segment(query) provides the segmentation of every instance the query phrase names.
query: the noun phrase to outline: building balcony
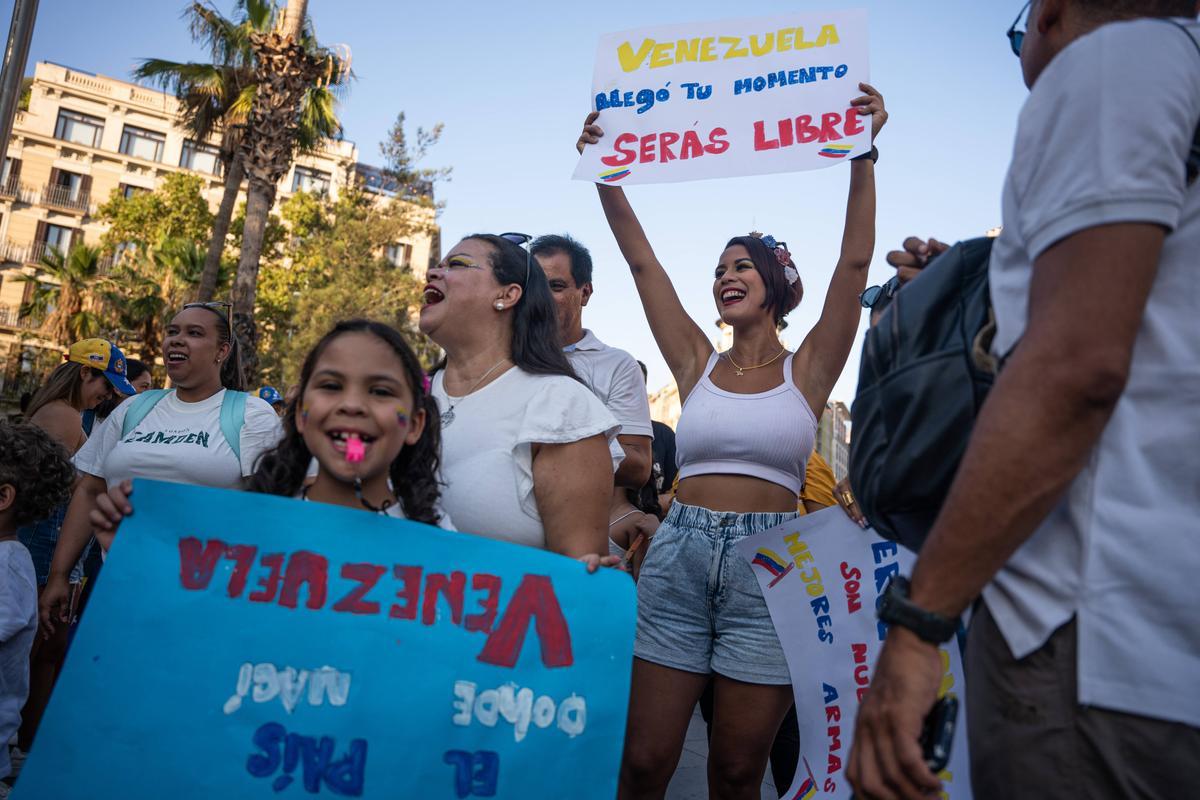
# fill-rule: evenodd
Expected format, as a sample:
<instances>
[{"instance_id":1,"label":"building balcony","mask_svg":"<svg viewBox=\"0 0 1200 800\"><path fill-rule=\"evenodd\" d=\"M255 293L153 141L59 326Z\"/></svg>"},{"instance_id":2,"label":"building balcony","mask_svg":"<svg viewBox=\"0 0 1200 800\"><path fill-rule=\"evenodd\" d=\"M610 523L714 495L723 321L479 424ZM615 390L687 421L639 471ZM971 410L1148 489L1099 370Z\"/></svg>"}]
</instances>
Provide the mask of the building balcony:
<instances>
[{"instance_id":1,"label":"building balcony","mask_svg":"<svg viewBox=\"0 0 1200 800\"><path fill-rule=\"evenodd\" d=\"M48 184L42 188L39 198L39 204L59 210L63 210L75 213L86 214L90 213L90 192L72 191L70 187Z\"/></svg>"},{"instance_id":2,"label":"building balcony","mask_svg":"<svg viewBox=\"0 0 1200 800\"><path fill-rule=\"evenodd\" d=\"M37 327L36 321L27 316L21 316L19 306L0 305L0 327L12 329L32 329Z\"/></svg>"},{"instance_id":3,"label":"building balcony","mask_svg":"<svg viewBox=\"0 0 1200 800\"><path fill-rule=\"evenodd\" d=\"M21 189L19 182L14 176L10 176L10 178L0 184L0 198L4 198L12 200L18 199Z\"/></svg>"},{"instance_id":4,"label":"building balcony","mask_svg":"<svg viewBox=\"0 0 1200 800\"><path fill-rule=\"evenodd\" d=\"M58 249L57 247L48 243L44 242L33 242L25 248L24 259L24 263L32 265L38 265L47 254Z\"/></svg>"},{"instance_id":5,"label":"building balcony","mask_svg":"<svg viewBox=\"0 0 1200 800\"><path fill-rule=\"evenodd\" d=\"M20 244L10 241L6 241L0 244L0 262L19 264L26 263L27 254L29 249L27 245Z\"/></svg>"},{"instance_id":6,"label":"building balcony","mask_svg":"<svg viewBox=\"0 0 1200 800\"><path fill-rule=\"evenodd\" d=\"M41 264L43 258L57 249L53 244L46 242L35 242L28 244L20 244L10 241L0 244L0 263L23 264L33 266L37 266ZM99 256L97 263L97 275L106 275L110 273L117 259L113 253Z\"/></svg>"}]
</instances>

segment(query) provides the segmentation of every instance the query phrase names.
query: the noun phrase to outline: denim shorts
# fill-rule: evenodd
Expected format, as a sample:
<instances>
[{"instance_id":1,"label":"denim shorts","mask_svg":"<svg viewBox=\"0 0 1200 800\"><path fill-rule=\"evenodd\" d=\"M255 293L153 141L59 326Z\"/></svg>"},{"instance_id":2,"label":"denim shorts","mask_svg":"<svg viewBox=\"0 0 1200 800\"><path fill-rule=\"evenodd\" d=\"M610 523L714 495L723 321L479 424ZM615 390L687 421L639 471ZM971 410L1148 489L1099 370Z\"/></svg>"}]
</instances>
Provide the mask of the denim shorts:
<instances>
[{"instance_id":1,"label":"denim shorts","mask_svg":"<svg viewBox=\"0 0 1200 800\"><path fill-rule=\"evenodd\" d=\"M782 524L796 517L796 513L749 513L719 512L675 502L654 537L641 569L637 589L639 615L634 655L644 660L688 672L707 674L715 672L738 681L760 684L783 685L792 683L788 667L759 585L749 563L733 548L739 540Z\"/></svg>"},{"instance_id":2,"label":"denim shorts","mask_svg":"<svg viewBox=\"0 0 1200 800\"><path fill-rule=\"evenodd\" d=\"M53 556L70 501L54 509L47 518L19 527L17 531L18 539L30 552L34 565L38 586L44 586L47 582ZM91 546L91 541L70 573L69 583L78 583L82 580L82 566Z\"/></svg>"}]
</instances>

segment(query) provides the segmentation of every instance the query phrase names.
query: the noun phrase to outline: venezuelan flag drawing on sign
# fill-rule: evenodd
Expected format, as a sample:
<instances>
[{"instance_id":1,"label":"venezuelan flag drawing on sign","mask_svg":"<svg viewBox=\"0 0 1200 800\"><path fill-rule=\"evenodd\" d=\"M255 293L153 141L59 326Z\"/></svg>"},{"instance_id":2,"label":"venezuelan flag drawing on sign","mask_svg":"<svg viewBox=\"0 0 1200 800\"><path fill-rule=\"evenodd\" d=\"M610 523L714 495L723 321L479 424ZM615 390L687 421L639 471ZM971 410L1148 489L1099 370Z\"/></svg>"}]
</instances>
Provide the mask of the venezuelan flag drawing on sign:
<instances>
[{"instance_id":1,"label":"venezuelan flag drawing on sign","mask_svg":"<svg viewBox=\"0 0 1200 800\"><path fill-rule=\"evenodd\" d=\"M626 168L618 168L599 173L599 177L605 182L616 182L628 176L631 171Z\"/></svg>"},{"instance_id":2,"label":"venezuelan flag drawing on sign","mask_svg":"<svg viewBox=\"0 0 1200 800\"><path fill-rule=\"evenodd\" d=\"M832 144L824 146L819 152L819 155L830 158L835 158L839 159L848 155L853 149L853 145L841 144Z\"/></svg>"},{"instance_id":3,"label":"venezuelan flag drawing on sign","mask_svg":"<svg viewBox=\"0 0 1200 800\"><path fill-rule=\"evenodd\" d=\"M764 547L758 549L752 563L764 569L774 576L768 587L774 587L793 568L794 564L788 561L770 549Z\"/></svg>"},{"instance_id":4,"label":"venezuelan flag drawing on sign","mask_svg":"<svg viewBox=\"0 0 1200 800\"><path fill-rule=\"evenodd\" d=\"M811 775L804 780L797 792L791 800L809 800L817 796L817 787Z\"/></svg>"}]
</instances>

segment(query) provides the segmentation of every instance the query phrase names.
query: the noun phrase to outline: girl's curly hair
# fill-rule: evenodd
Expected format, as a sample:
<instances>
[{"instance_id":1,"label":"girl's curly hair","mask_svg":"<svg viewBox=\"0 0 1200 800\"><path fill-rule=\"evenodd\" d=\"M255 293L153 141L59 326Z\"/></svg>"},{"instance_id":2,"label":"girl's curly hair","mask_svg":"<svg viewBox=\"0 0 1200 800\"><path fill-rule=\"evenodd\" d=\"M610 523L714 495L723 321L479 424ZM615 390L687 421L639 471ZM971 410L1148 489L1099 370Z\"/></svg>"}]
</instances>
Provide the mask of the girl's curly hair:
<instances>
[{"instance_id":1,"label":"girl's curly hair","mask_svg":"<svg viewBox=\"0 0 1200 800\"><path fill-rule=\"evenodd\" d=\"M287 406L282 420L284 435L279 444L261 457L249 482L251 491L292 497L300 493L312 456L296 426L296 415L318 359L332 341L343 334L361 332L370 333L389 345L401 360L414 397L414 409L424 409L426 414L425 428L416 444L404 446L391 466L389 476L405 516L412 520L436 525L441 520L437 507L440 496L438 478L440 451L440 417L436 402L426 389L424 372L417 357L399 332L388 324L364 319L353 319L340 322L318 342L304 360L298 390Z\"/></svg>"},{"instance_id":2,"label":"girl's curly hair","mask_svg":"<svg viewBox=\"0 0 1200 800\"><path fill-rule=\"evenodd\" d=\"M41 428L28 423L12 424L0 418L0 485L9 484L15 488L14 523L18 526L44 519L58 506L66 502L71 495L75 472L65 449Z\"/></svg>"}]
</instances>

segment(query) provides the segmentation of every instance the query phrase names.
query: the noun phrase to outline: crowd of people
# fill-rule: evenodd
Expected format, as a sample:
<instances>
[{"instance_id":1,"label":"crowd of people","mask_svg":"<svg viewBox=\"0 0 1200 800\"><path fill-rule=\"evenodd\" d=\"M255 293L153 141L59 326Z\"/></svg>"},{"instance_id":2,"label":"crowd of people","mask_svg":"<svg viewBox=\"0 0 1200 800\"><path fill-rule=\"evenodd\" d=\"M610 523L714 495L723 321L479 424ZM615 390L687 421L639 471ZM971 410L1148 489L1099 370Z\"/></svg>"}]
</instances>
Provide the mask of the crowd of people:
<instances>
[{"instance_id":1,"label":"crowd of people","mask_svg":"<svg viewBox=\"0 0 1200 800\"><path fill-rule=\"evenodd\" d=\"M170 388L151 388L153 370L100 338L74 343L16 424L0 425L0 779L15 770L29 750L90 588L124 518L138 505L132 477L265 493L407 519L561 554L598 569L626 569L636 578L638 611L629 713L618 788L620 798L663 798L698 704L709 727L708 785L714 798L756 797L769 762L780 790L790 785L800 747L788 666L756 579L732 545L802 514L839 503L863 527L870 523L813 449L820 414L847 361L866 308L873 326L947 245L913 237L887 256L897 275L881 286L866 287L875 241L875 147L851 162L842 247L816 323L793 353L781 345L780 328L805 295L800 269L782 238L757 233L732 237L713 254L712 297L733 344L720 353L686 311L621 186L597 184L601 208L632 274L649 327L685 401L676 431L651 421L643 365L583 326L584 311L597 286L588 249L569 235L473 234L456 243L428 274L419 328L446 353L428 374L402 334L386 324L357 318L336 324L307 355L295 387L246 392L228 303L194 303L180 308L166 327L161 360ZM910 576L888 588L888 637L857 720L847 775L861 798L926 798L940 786L922 754L920 735L943 673L937 649L971 609L965 652L974 796L1200 797L1200 699L1186 688L1200 669L1200 630L1191 622L1191 577L1200 567L1194 535L1200 504L1200 329L1193 322L1200 234L1200 37L1194 0L1032 0L1008 34L1031 94L1021 117L989 271L1000 373L978 417L958 475ZM888 119L881 93L864 83L852 106L870 121L872 143ZM595 112L584 121L578 150L602 140Z\"/></svg>"}]
</instances>

